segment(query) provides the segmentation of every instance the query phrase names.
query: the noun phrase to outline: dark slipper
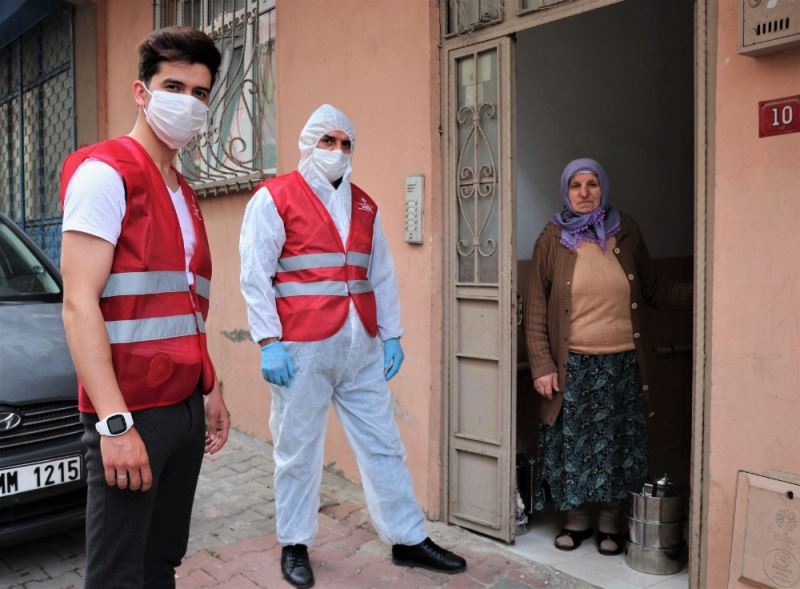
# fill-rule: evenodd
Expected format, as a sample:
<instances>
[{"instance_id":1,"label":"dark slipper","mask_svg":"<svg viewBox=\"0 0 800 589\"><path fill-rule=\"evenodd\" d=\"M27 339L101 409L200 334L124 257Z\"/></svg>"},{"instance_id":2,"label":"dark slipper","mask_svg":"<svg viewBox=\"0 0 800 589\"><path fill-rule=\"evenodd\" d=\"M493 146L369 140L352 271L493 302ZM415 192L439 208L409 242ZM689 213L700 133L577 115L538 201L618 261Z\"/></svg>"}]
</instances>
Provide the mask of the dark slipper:
<instances>
[{"instance_id":1,"label":"dark slipper","mask_svg":"<svg viewBox=\"0 0 800 589\"><path fill-rule=\"evenodd\" d=\"M581 545L582 541L592 536L593 532L591 528L579 531L563 528L558 534L554 540L554 544L557 549L568 551L574 550ZM565 536L572 538L573 546L563 546L558 544L557 540Z\"/></svg>"},{"instance_id":2,"label":"dark slipper","mask_svg":"<svg viewBox=\"0 0 800 589\"><path fill-rule=\"evenodd\" d=\"M596 539L597 541L598 552L603 555L616 555L622 553L624 548L622 535L620 534L603 532L598 532ZM616 548L611 550L606 550L601 547L602 541L609 540L616 544Z\"/></svg>"}]
</instances>

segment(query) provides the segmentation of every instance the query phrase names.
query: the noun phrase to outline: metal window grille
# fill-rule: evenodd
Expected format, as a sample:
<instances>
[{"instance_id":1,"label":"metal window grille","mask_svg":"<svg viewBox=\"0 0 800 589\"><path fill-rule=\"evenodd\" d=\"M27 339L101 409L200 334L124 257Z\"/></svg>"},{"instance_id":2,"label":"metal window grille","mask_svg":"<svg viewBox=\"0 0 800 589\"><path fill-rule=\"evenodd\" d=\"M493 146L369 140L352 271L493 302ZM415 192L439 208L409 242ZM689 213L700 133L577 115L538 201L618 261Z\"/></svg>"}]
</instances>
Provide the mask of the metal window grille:
<instances>
[{"instance_id":1,"label":"metal window grille","mask_svg":"<svg viewBox=\"0 0 800 589\"><path fill-rule=\"evenodd\" d=\"M73 11L68 5L56 10L34 27L0 50L0 209L21 226L56 264L60 258L61 236L61 211L59 199L60 167L63 160L76 144L74 120Z\"/></svg>"},{"instance_id":2,"label":"metal window grille","mask_svg":"<svg viewBox=\"0 0 800 589\"><path fill-rule=\"evenodd\" d=\"M175 25L193 26L208 33L214 40L222 55L222 62L210 100L207 124L197 138L179 152L179 164L182 173L200 194L206 196L251 188L266 176L275 174L277 158L275 92L275 0L162 0L155 3L154 23L156 27Z\"/></svg>"},{"instance_id":3,"label":"metal window grille","mask_svg":"<svg viewBox=\"0 0 800 589\"><path fill-rule=\"evenodd\" d=\"M502 0L447 0L447 16L448 34L466 35L475 30L500 22L502 18Z\"/></svg>"}]
</instances>

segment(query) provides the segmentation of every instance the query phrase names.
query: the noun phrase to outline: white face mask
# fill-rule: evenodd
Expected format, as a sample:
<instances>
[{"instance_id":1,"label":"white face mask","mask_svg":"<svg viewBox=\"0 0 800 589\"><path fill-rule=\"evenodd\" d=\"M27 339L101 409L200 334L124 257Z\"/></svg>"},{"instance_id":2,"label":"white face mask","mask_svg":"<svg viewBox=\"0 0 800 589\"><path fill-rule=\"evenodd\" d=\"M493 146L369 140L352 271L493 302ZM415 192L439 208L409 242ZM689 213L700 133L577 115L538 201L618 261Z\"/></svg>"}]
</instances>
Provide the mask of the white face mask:
<instances>
[{"instance_id":1,"label":"white face mask","mask_svg":"<svg viewBox=\"0 0 800 589\"><path fill-rule=\"evenodd\" d=\"M341 178L344 174L350 162L350 154L345 154L340 150L332 151L319 148L315 148L312 156L312 160L315 166L323 175L328 181L333 182Z\"/></svg>"},{"instance_id":2,"label":"white face mask","mask_svg":"<svg viewBox=\"0 0 800 589\"><path fill-rule=\"evenodd\" d=\"M198 133L205 123L208 107L198 99L189 95L158 90L152 92L145 87L146 91L151 95L149 106L144 108L144 112L146 120L157 137L171 149L178 149L184 146Z\"/></svg>"}]
</instances>

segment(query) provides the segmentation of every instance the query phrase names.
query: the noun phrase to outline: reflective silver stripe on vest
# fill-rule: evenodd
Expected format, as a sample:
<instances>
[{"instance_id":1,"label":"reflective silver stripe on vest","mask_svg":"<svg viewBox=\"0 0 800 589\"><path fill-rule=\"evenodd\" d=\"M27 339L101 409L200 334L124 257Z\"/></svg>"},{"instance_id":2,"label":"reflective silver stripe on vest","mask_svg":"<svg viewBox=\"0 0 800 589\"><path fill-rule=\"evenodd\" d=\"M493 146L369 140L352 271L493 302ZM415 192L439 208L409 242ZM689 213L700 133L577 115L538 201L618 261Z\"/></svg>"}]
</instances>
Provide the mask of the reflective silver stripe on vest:
<instances>
[{"instance_id":1,"label":"reflective silver stripe on vest","mask_svg":"<svg viewBox=\"0 0 800 589\"><path fill-rule=\"evenodd\" d=\"M359 294L373 291L373 288L369 280L355 280L353 281L348 281L348 288L351 294Z\"/></svg>"},{"instance_id":2,"label":"reflective silver stripe on vest","mask_svg":"<svg viewBox=\"0 0 800 589\"><path fill-rule=\"evenodd\" d=\"M211 299L210 298L210 291L211 285L210 280L202 276L195 274L195 285L196 293L207 300Z\"/></svg>"},{"instance_id":3,"label":"reflective silver stripe on vest","mask_svg":"<svg viewBox=\"0 0 800 589\"><path fill-rule=\"evenodd\" d=\"M317 268L343 266L345 262L345 256L341 253L317 253L315 254L309 254L280 258L278 261L279 271L287 272Z\"/></svg>"},{"instance_id":4,"label":"reflective silver stripe on vest","mask_svg":"<svg viewBox=\"0 0 800 589\"><path fill-rule=\"evenodd\" d=\"M201 312L196 312L196 315L195 313L198 328L201 333L206 333L206 326Z\"/></svg>"},{"instance_id":5,"label":"reflective silver stripe on vest","mask_svg":"<svg viewBox=\"0 0 800 589\"><path fill-rule=\"evenodd\" d=\"M198 325L194 313L189 314L141 319L109 321L105 322L110 344L121 344L157 340L185 336L197 335Z\"/></svg>"},{"instance_id":6,"label":"reflective silver stripe on vest","mask_svg":"<svg viewBox=\"0 0 800 589\"><path fill-rule=\"evenodd\" d=\"M186 292L189 288L186 273L182 271L146 271L142 272L135 272L113 273L109 277L100 298L130 295L144 295L174 292Z\"/></svg>"},{"instance_id":7,"label":"reflective silver stripe on vest","mask_svg":"<svg viewBox=\"0 0 800 589\"><path fill-rule=\"evenodd\" d=\"M295 282L278 283L274 285L275 294L276 298L296 296L346 296L351 293L358 294L374 291L371 283L367 280L356 280L347 282L339 281Z\"/></svg>"},{"instance_id":8,"label":"reflective silver stripe on vest","mask_svg":"<svg viewBox=\"0 0 800 589\"><path fill-rule=\"evenodd\" d=\"M364 267L365 268L369 268L370 260L370 256L371 255L357 252L347 252L347 263L348 265Z\"/></svg>"},{"instance_id":9,"label":"reflective silver stripe on vest","mask_svg":"<svg viewBox=\"0 0 800 589\"><path fill-rule=\"evenodd\" d=\"M295 296L302 296L306 295L311 296L317 295L338 296L347 296L348 292L345 282L339 281L320 281L307 283L297 282L276 283L274 286L276 298Z\"/></svg>"}]
</instances>

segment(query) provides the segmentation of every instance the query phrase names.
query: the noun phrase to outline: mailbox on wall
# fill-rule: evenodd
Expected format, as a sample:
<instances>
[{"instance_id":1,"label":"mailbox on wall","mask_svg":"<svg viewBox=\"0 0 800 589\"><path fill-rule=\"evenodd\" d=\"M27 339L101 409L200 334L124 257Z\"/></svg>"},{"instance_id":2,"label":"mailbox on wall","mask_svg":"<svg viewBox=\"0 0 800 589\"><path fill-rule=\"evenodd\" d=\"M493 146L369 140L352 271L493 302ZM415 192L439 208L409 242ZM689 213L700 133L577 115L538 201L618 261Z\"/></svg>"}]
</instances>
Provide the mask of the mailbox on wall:
<instances>
[{"instance_id":1,"label":"mailbox on wall","mask_svg":"<svg viewBox=\"0 0 800 589\"><path fill-rule=\"evenodd\" d=\"M739 53L752 56L784 50L793 47L800 46L800 0L740 0L740 19Z\"/></svg>"}]
</instances>

